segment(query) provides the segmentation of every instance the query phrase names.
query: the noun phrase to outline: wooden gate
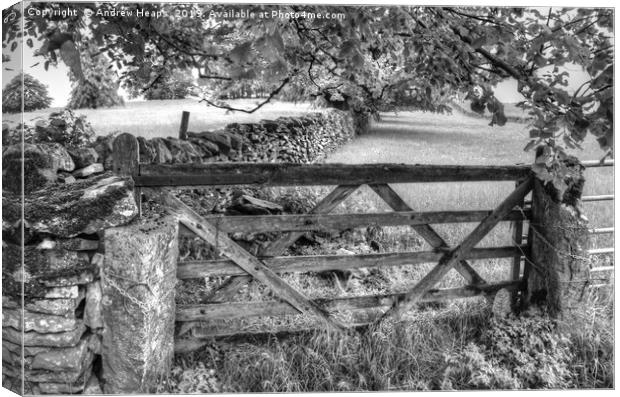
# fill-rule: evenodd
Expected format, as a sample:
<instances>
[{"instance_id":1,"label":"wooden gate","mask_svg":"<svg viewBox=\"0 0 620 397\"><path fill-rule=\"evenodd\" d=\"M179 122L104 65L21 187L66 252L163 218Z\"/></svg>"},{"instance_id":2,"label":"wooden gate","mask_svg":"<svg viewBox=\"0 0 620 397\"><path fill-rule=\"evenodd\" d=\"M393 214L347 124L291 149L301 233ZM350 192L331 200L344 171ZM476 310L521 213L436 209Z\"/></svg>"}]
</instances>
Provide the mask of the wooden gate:
<instances>
[{"instance_id":1,"label":"wooden gate","mask_svg":"<svg viewBox=\"0 0 620 397\"><path fill-rule=\"evenodd\" d=\"M396 319L418 302L482 296L492 298L497 291L505 288L518 291L523 284L521 258L529 252L526 245L474 248L500 221L515 222L515 241L522 241L523 223L530 218L530 210L524 206L524 200L534 184L529 166L459 166L384 164L347 165L343 164L223 163L197 164L139 164L137 139L127 133L115 139L115 172L133 176L138 200L143 195L160 204L177 217L182 226L218 249L228 259L182 262L178 263L178 279L185 279L212 276L233 276L225 288L235 290L253 278L267 286L279 300L267 302L214 303L178 306L176 320L182 322L206 321L257 316L273 316L303 313L314 317L331 329L340 331L357 324L345 324L334 315L341 310L368 311L382 307L382 315L368 318L368 322L379 322L389 319ZM235 185L276 186L332 185L337 186L308 213L300 215L222 216L201 216L178 199L166 187L206 187ZM438 262L417 284L406 293L311 300L285 282L278 274L417 264ZM357 255L279 256L306 231L362 227L367 225L386 226L409 226L433 247L433 251L385 253ZM516 188L495 209L486 211L460 211L416 212L390 187L390 183L472 182L474 181L516 181ZM359 214L329 214L333 209L362 185L367 185L395 212ZM490 284L480 276L467 260L488 258L513 258L513 279ZM256 255L251 254L229 237L228 233L249 232L280 232L280 237L266 246ZM456 247L449 247L442 237L430 224L480 222ZM453 267L468 282L465 287L438 290L435 286ZM230 330L222 330L206 336L235 333Z\"/></svg>"}]
</instances>

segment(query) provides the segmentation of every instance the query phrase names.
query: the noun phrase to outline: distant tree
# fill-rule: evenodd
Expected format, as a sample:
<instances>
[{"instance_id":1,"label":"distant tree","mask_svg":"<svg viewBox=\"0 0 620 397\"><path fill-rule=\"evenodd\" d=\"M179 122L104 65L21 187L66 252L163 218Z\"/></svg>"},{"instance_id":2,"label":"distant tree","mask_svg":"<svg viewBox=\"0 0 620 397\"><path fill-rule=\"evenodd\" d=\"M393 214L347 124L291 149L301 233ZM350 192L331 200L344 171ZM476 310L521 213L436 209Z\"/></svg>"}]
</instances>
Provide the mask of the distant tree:
<instances>
[{"instance_id":1,"label":"distant tree","mask_svg":"<svg viewBox=\"0 0 620 397\"><path fill-rule=\"evenodd\" d=\"M158 79L150 86L146 90L133 93L137 95L143 93L146 100L182 99L186 98L191 92L192 87L194 87L194 80L189 71L181 70L176 70L171 73L164 75Z\"/></svg>"},{"instance_id":2,"label":"distant tree","mask_svg":"<svg viewBox=\"0 0 620 397\"><path fill-rule=\"evenodd\" d=\"M28 74L21 73L12 79L2 91L2 113L16 113L22 111L22 92L24 100L24 111L30 111L47 108L51 105L52 99L48 94L47 87ZM22 84L23 77L23 86Z\"/></svg>"},{"instance_id":3,"label":"distant tree","mask_svg":"<svg viewBox=\"0 0 620 397\"><path fill-rule=\"evenodd\" d=\"M70 79L73 81L73 88L71 92L70 100L67 107L72 109L109 107L124 104L122 97L117 92L119 87L117 75L110 69L110 62L105 55L101 54L96 46L85 44L81 51L81 66L83 77L77 77L73 71L69 72Z\"/></svg>"}]
</instances>

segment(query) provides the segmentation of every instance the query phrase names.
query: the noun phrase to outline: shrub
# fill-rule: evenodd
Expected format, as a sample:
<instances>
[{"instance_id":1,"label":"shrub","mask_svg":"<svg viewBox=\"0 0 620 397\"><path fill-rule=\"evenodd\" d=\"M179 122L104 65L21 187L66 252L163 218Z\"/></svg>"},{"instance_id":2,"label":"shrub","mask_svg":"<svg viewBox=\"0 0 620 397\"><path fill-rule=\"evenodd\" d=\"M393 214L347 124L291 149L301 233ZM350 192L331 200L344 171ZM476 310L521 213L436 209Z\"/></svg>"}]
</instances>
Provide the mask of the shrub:
<instances>
[{"instance_id":1,"label":"shrub","mask_svg":"<svg viewBox=\"0 0 620 397\"><path fill-rule=\"evenodd\" d=\"M70 146L83 146L92 142L95 135L93 128L83 115L78 117L71 109L66 109L62 111L51 113L49 117L48 121L39 121L36 126L36 134L34 140L37 142L57 142L63 145Z\"/></svg>"},{"instance_id":2,"label":"shrub","mask_svg":"<svg viewBox=\"0 0 620 397\"><path fill-rule=\"evenodd\" d=\"M8 126L8 133L6 137L3 137L3 144L10 145L21 143L22 132L24 136L24 142L33 144L51 142L56 142L66 146L84 146L92 143L95 135L93 128L83 115L77 116L70 108L59 112L54 112L50 114L48 120L38 120L34 126L26 124L19 124L12 126Z\"/></svg>"},{"instance_id":3,"label":"shrub","mask_svg":"<svg viewBox=\"0 0 620 397\"><path fill-rule=\"evenodd\" d=\"M445 357L446 364L440 389L447 390L472 389L518 389L522 387L520 380L514 378L510 372L506 368L499 366L497 360L487 356L480 346L470 342L467 346L456 354L447 354Z\"/></svg>"},{"instance_id":4,"label":"shrub","mask_svg":"<svg viewBox=\"0 0 620 397\"><path fill-rule=\"evenodd\" d=\"M47 108L51 105L52 99L48 93L47 87L28 74L20 73L11 80L3 90L2 95L3 99L2 106L2 113L17 113L22 111L22 92L24 101L24 112Z\"/></svg>"},{"instance_id":5,"label":"shrub","mask_svg":"<svg viewBox=\"0 0 620 397\"><path fill-rule=\"evenodd\" d=\"M492 319L489 327L483 331L477 344L470 343L462 350L453 352L446 356L446 362L441 387L447 389L509 389L526 388L530 389L551 388L567 388L572 386L570 369L573 358L572 345L567 337L556 330L555 322L545 317L533 316L503 319Z\"/></svg>"}]
</instances>

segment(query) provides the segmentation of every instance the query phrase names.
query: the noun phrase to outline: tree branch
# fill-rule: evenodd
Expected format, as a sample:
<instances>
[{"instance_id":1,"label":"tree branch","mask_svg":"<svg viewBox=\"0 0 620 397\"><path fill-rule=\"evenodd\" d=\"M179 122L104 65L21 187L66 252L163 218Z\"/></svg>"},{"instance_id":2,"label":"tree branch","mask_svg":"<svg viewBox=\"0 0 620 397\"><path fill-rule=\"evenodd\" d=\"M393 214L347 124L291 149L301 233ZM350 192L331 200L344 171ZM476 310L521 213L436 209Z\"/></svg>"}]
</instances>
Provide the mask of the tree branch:
<instances>
[{"instance_id":1,"label":"tree branch","mask_svg":"<svg viewBox=\"0 0 620 397\"><path fill-rule=\"evenodd\" d=\"M257 105L257 106L250 110L232 107L227 105L220 105L215 103L211 101L206 98L201 99L199 102L204 102L211 106L222 109L225 109L231 111L237 111L249 114L251 114L258 110L271 101L290 81L291 77L289 76L283 80L281 84L274 90L270 94L265 100Z\"/></svg>"},{"instance_id":2,"label":"tree branch","mask_svg":"<svg viewBox=\"0 0 620 397\"><path fill-rule=\"evenodd\" d=\"M492 24L503 28L507 28L512 31L511 26L495 21L485 18L470 14L459 11L452 7L443 7L443 9L451 13L464 17L477 20L483 22Z\"/></svg>"}]
</instances>

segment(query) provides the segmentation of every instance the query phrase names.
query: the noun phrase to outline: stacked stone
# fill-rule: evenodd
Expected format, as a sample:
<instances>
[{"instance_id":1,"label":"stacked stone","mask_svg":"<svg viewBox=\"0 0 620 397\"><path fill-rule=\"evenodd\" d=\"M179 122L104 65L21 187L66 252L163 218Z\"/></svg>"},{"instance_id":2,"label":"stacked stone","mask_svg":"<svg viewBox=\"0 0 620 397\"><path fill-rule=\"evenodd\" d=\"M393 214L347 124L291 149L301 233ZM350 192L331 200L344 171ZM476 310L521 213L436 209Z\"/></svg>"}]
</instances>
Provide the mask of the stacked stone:
<instances>
[{"instance_id":1,"label":"stacked stone","mask_svg":"<svg viewBox=\"0 0 620 397\"><path fill-rule=\"evenodd\" d=\"M3 220L2 295L3 315L2 331L3 341L3 386L21 394L49 394L102 393L98 383L96 358L101 352L102 319L99 268L103 258L98 235L105 229L130 222L137 214L130 180L105 174L67 184L49 182L44 184L46 188L29 192L24 198L24 218L21 217L21 197L15 193L15 185L5 184L3 192ZM25 387L22 391L22 368Z\"/></svg>"},{"instance_id":2,"label":"stacked stone","mask_svg":"<svg viewBox=\"0 0 620 397\"><path fill-rule=\"evenodd\" d=\"M215 131L189 132L187 141L176 138L160 138L146 139L138 136L141 163L175 163L235 161L254 162L281 162L308 163L320 160L355 135L355 122L350 114L336 110L329 110L323 113L316 113L298 117L282 117L275 120L263 120L257 123L240 124L236 123L230 124L223 129ZM105 169L112 169L112 144L118 133L97 137L93 147Z\"/></svg>"},{"instance_id":3,"label":"stacked stone","mask_svg":"<svg viewBox=\"0 0 620 397\"><path fill-rule=\"evenodd\" d=\"M66 183L73 183L77 180L86 178L104 172L103 164L97 162L99 156L93 148L84 147L80 148L72 147L66 148L58 143L45 143L33 144L25 143L22 150L22 145L11 145L4 150L2 159L3 179L3 184L14 187L8 189L19 193L22 181L21 175L22 159L24 163L24 190L25 194L59 182Z\"/></svg>"}]
</instances>

